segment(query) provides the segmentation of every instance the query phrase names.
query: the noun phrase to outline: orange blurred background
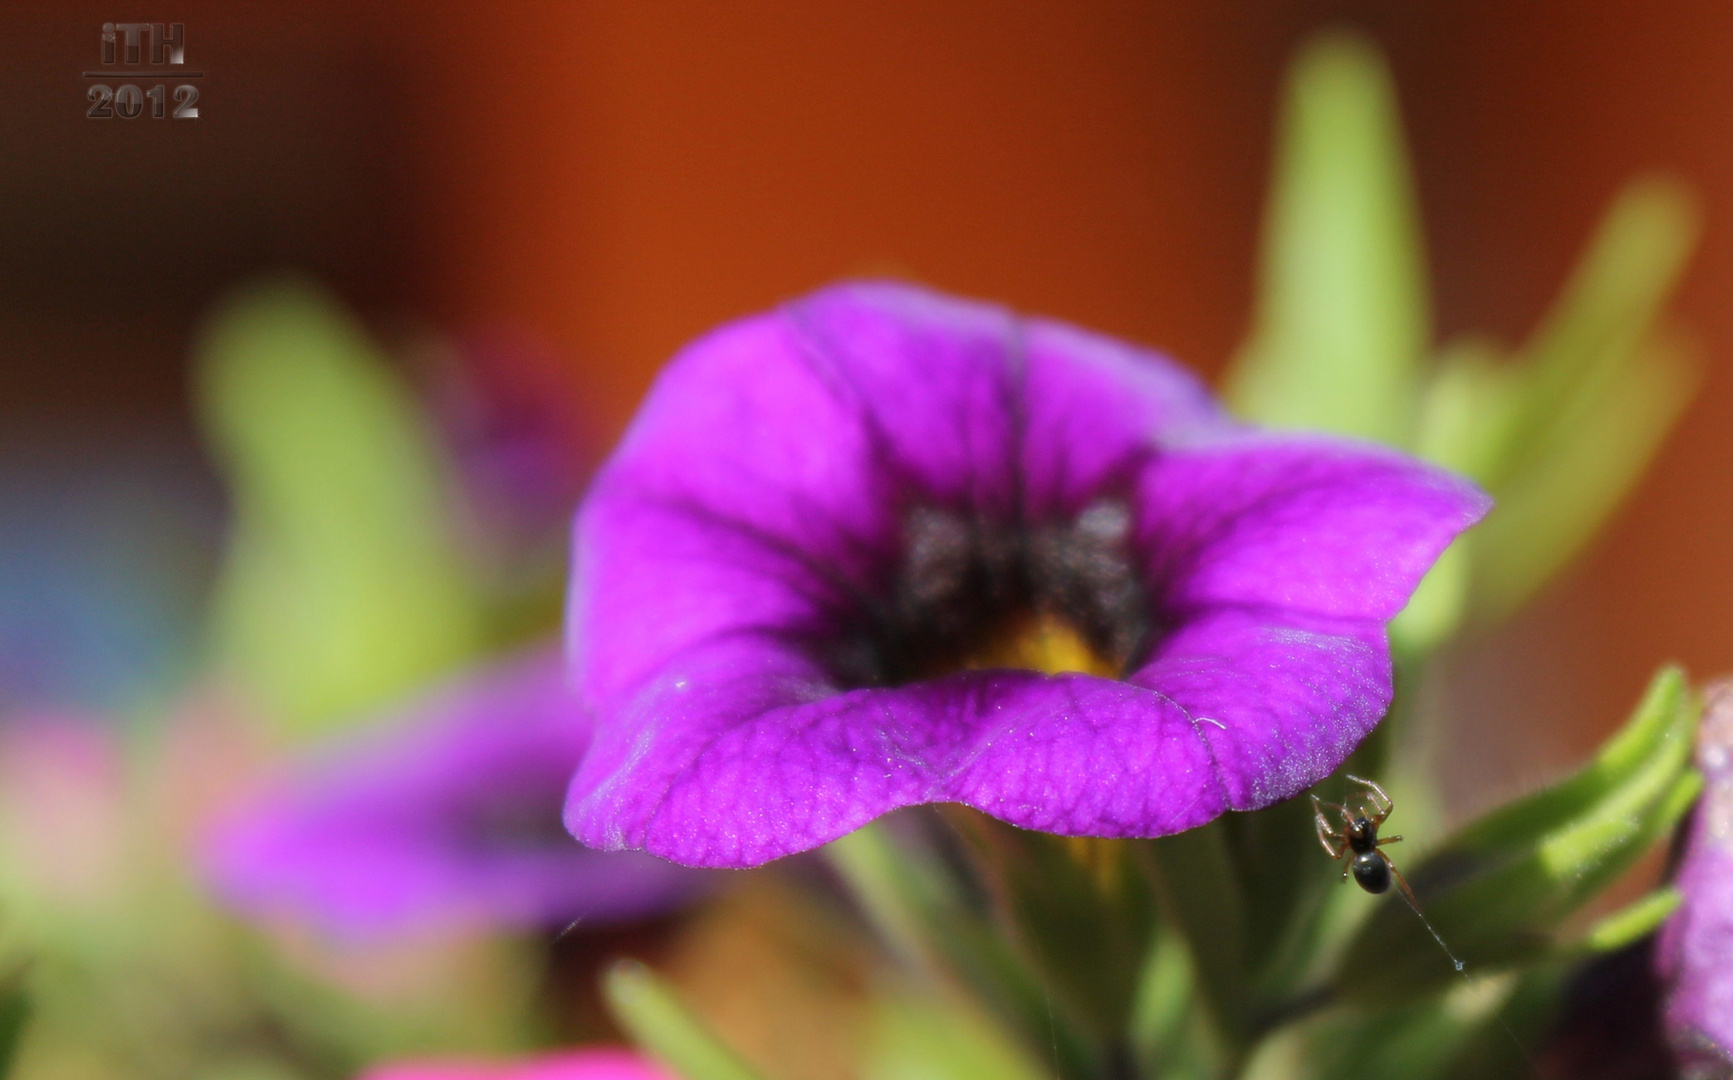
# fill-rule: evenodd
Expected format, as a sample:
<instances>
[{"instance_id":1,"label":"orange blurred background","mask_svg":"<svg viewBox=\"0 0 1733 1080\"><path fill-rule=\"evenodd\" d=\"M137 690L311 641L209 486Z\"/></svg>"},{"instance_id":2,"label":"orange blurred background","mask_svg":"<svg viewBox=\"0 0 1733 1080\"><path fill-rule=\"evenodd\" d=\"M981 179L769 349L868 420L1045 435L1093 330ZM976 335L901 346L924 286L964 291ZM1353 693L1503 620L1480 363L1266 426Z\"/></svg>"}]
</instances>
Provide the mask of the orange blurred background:
<instances>
[{"instance_id":1,"label":"orange blurred background","mask_svg":"<svg viewBox=\"0 0 1733 1080\"><path fill-rule=\"evenodd\" d=\"M413 316L455 333L501 327L545 341L594 424L611 440L668 354L707 327L842 276L889 273L1051 314L1162 348L1213 377L1225 367L1246 327L1276 101L1287 56L1310 30L1340 21L1366 28L1388 53L1401 94L1426 223L1439 331L1521 339L1539 318L1612 195L1635 173L1666 168L1694 184L1709 208L1706 240L1688 273L1678 311L1703 337L1711 363L1700 397L1634 497L1587 556L1514 623L1463 645L1449 661L1458 808L1557 771L1615 725L1661 660L1681 659L1699 679L1733 668L1733 431L1724 421L1733 400L1733 108L1733 6L1711 0L1670 3L1255 0L1236 4L1080 3L524 2L489 3L184 4L148 16L188 24L188 57L209 72L198 125L97 125L84 120L79 68L95 64L100 23L139 14L84 2L10 10L0 204L0 439L48 456L143 429L189 447L184 361L195 320L221 289L256 269L295 264L321 275L382 328Z\"/></svg>"}]
</instances>

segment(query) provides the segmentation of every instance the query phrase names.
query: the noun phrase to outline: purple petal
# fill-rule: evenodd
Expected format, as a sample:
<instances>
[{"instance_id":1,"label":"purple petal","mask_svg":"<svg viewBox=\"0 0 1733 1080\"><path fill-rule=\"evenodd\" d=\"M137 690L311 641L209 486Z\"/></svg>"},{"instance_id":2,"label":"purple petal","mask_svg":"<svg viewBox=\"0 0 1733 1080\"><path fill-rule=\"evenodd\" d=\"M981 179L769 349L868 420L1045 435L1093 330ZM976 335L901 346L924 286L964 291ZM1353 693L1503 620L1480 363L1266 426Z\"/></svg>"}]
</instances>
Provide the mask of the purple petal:
<instances>
[{"instance_id":1,"label":"purple petal","mask_svg":"<svg viewBox=\"0 0 1733 1080\"><path fill-rule=\"evenodd\" d=\"M603 921L664 911L694 891L696 874L648 855L595 852L572 842L557 821L563 791L588 741L588 731L555 650L542 650L439 692L384 729L336 744L219 823L206 854L211 877L224 899L250 914L300 916L346 937L397 934L443 925L479 923L535 929L579 918Z\"/></svg>"},{"instance_id":2,"label":"purple petal","mask_svg":"<svg viewBox=\"0 0 1733 1080\"><path fill-rule=\"evenodd\" d=\"M1259 606L1338 617L1389 620L1402 609L1421 577L1454 538L1488 511L1491 500L1464 480L1386 449L1319 437L1256 435L1171 451L1159 458L1140 480L1140 547L1148 555L1147 578L1165 584L1163 603L1184 610L1225 605Z\"/></svg>"},{"instance_id":3,"label":"purple petal","mask_svg":"<svg viewBox=\"0 0 1733 1080\"><path fill-rule=\"evenodd\" d=\"M1081 512L1104 492L1131 483L1150 455L1152 434L1168 445L1238 430L1222 413L1201 383L1157 354L1060 323L1032 319L1024 325L1022 344L1024 365L1022 460L1023 514L1034 519Z\"/></svg>"},{"instance_id":4,"label":"purple petal","mask_svg":"<svg viewBox=\"0 0 1733 1080\"><path fill-rule=\"evenodd\" d=\"M1006 362L1008 343L1015 343L1018 329L1005 310L900 287L865 285L823 292L788 308L784 316L800 343L806 362L856 419L875 453L870 466L901 487L940 502L962 502L986 510L1011 511L1016 494L1015 434L1020 406L1015 366Z\"/></svg>"},{"instance_id":5,"label":"purple petal","mask_svg":"<svg viewBox=\"0 0 1733 1080\"><path fill-rule=\"evenodd\" d=\"M1290 797L1329 775L1383 716L1391 697L1391 664L1385 632L1380 623L1222 608L1194 618L1161 643L1154 658L1130 678L1133 683L1156 690L1182 709L1204 744L1218 782L1215 809L1256 809Z\"/></svg>"},{"instance_id":6,"label":"purple petal","mask_svg":"<svg viewBox=\"0 0 1733 1080\"><path fill-rule=\"evenodd\" d=\"M835 839L894 807L939 801L964 801L1024 827L1074 834L1121 835L1143 832L1152 819L1174 830L1207 821L1223 808L1209 753L1183 712L1159 694L1125 683L1088 676L1005 670L967 672L903 687L834 693L815 669L801 670L775 642L729 639L692 652L620 715L619 739L599 738L574 787L593 793L569 807L567 822L585 842L608 847L644 847L684 863L751 865ZM1175 781L1158 787L1145 782L1153 774Z\"/></svg>"},{"instance_id":7,"label":"purple petal","mask_svg":"<svg viewBox=\"0 0 1733 1080\"><path fill-rule=\"evenodd\" d=\"M1384 627L1449 540L1485 512L1486 498L1464 482L1387 451L1327 439L1255 436L1225 418L1193 379L1159 357L1064 326L900 286L839 287L700 340L666 372L579 515L570 626L573 659L598 729L568 800L566 823L584 841L607 848L641 847L694 865L748 865L818 845L898 806L954 799L1027 827L1090 836L1160 835L1284 797L1328 774L1384 713L1392 687ZM945 647L977 645L1020 605L1074 619L1132 675L1128 681L1004 670L944 672Z\"/></svg>"},{"instance_id":8,"label":"purple petal","mask_svg":"<svg viewBox=\"0 0 1733 1080\"><path fill-rule=\"evenodd\" d=\"M1683 1076L1724 1076L1733 1070L1733 684L1723 683L1707 692L1708 704L1699 734L1697 762L1706 779L1704 794L1696 810L1676 881L1684 900L1661 931L1656 950L1657 965L1666 990L1664 1025Z\"/></svg>"},{"instance_id":9,"label":"purple petal","mask_svg":"<svg viewBox=\"0 0 1733 1080\"><path fill-rule=\"evenodd\" d=\"M865 425L818 379L789 327L779 318L757 318L725 327L688 349L663 376L580 513L577 529L586 555L574 563L573 610L568 626L587 700L610 700L691 643L742 626L779 624L864 583L872 561L894 541L897 523L888 485L871 467L873 452ZM592 631L606 638L597 648L584 647ZM681 596L680 604L662 603L665 596Z\"/></svg>"}]
</instances>

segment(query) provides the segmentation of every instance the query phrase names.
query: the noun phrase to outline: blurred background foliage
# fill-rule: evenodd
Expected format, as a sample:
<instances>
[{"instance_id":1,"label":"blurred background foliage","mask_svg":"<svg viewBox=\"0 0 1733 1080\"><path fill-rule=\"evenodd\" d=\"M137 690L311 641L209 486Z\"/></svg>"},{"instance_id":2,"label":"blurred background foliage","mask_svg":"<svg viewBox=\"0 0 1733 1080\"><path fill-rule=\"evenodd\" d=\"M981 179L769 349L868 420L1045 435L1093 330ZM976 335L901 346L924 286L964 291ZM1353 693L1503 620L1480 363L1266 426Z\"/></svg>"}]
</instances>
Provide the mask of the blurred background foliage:
<instances>
[{"instance_id":1,"label":"blurred background foliage","mask_svg":"<svg viewBox=\"0 0 1733 1080\"><path fill-rule=\"evenodd\" d=\"M1559 785L1465 821L1438 780L1440 750L1473 718L1438 684L1454 656L1495 634L1583 551L1634 488L1698 389L1707 365L1699 338L1671 313L1704 216L1689 186L1670 176L1637 176L1611 199L1534 328L1522 335L1439 316L1396 81L1369 37L1339 30L1301 37L1302 18L1274 15L1261 64L1271 80L1296 42L1278 110L1248 331L1222 385L1241 414L1265 424L1329 430L1401 447L1468 474L1498 496L1498 509L1441 562L1397 625L1402 695L1391 721L1349 766L1388 779L1408 838L1402 859L1425 909L1469 969L1462 978L1396 897L1338 887L1301 800L1155 843L1077 845L960 815L907 815L834 845L823 869L811 863L757 874L697 911L604 935L582 929L552 942L475 930L361 948L292 925L247 926L216 910L193 871L201 823L304 745L364 724L429 680L556 628L564 513L521 512L478 462L496 428L524 420L500 381L561 417L535 429L559 444L535 459L566 479L548 482L562 507L576 496L593 447L621 424L650 367L684 336L778 295L843 272L892 270L1189 348L1205 363L1230 350L1181 317L1217 271L1215 232L1152 265L1138 253L1178 227L1059 210L1056 236L985 237L975 221L1040 219L1040 193L996 196L953 180L919 189L898 162L952 159L935 146L1027 173L1030 150L936 135L896 137L897 161L860 161L829 113L789 121L805 67L773 88L773 105L692 133L656 123L654 94L591 121L603 153L584 185L563 158L528 168L499 139L565 146L533 120L441 112L470 85L452 56L498 47L525 69L490 63L510 95L527 73L567 58L534 50L581 37L700 77L690 38L630 34L592 9L566 16L512 10L482 34L485 46L429 18L416 30L425 68L391 69L416 82L425 115L403 119L399 143L375 137L390 117L353 113L328 151L374 162L448 122L419 210L446 245L441 271L420 270L420 295L397 285L416 245L379 241L398 201L357 202L294 127L389 51L362 24L331 14L330 66L269 87L271 46L209 8L216 55L236 59L221 85L305 159L258 165L270 214L309 198L327 237L270 220L268 256L213 263L176 304L200 311L189 391L210 475L145 446L171 478L129 482L148 511L95 515L90 532L134 557L82 624L61 613L92 595L99 577L53 539L7 548L0 589L18 605L0 619L0 1056L18 1051L13 1076L347 1078L368 1063L401 1054L508 1053L567 1038L632 1035L693 1077L1520 1076L1570 1059L1550 1036L1587 968L1623 956L1671 909L1652 855L1685 809L1696 785L1683 753L1699 707L1680 672L1664 669L1604 748ZM700 153L733 124L796 148L765 153L751 175L800 177L775 154L839 154L848 176L882 176L886 203L932 208L905 228L946 238L920 259L879 257L896 243L831 244L883 225L845 197L804 229L803 191L766 181L780 216L738 219L720 194L640 211L640 233L573 225L584 201L632 208L630 190L607 162L636 161L650 175L728 177ZM596 350L585 380L540 380L545 363L388 320L365 322L317 278L245 272L274 263L308 265L367 309L542 311L541 330ZM1082 70L1190 69L1146 33L1072 38L1058 9L1023 29ZM683 269L622 301L610 274L659 276L675 252L718 249L722 264L795 245L756 303ZM1150 177L1183 169L1097 169L1074 183L1091 205L1187 204L1189 190ZM13 453L2 542L79 492ZM957 35L964 58L867 27L854 37L996 87L966 58L1021 48L984 32ZM225 214L239 214L214 134L177 136L202 171L193 193ZM906 117L908 132L935 99L866 67L872 112ZM790 11L775 28L745 19L710 45L800 57L780 44L804 24ZM578 281L552 276L527 235L576 264L613 257L624 267ZM967 251L986 266L1028 266L1044 244L1059 280L999 276L946 260ZM648 327L571 334L611 298ZM634 85L655 64L580 64L579 79ZM1224 30L1184 24L1171 37L1222 57ZM98 634L41 637L25 617L54 608L56 625L96 625ZM1050 71L1005 110L1040 119ZM26 325L37 282L17 282L7 326ZM509 237L482 260L450 228ZM1580 747L1614 718L1594 715L1556 738ZM1128 139L1168 121L1133 110L1115 120ZM132 626L124 648L95 654L81 643ZM500 573L501 552L534 553L537 570ZM202 261L152 226L140 243ZM1128 266L1105 290L1078 267ZM180 340L154 315L133 322L154 340ZM66 31L89 53L99 12ZM1042 160L1088 145L1085 123ZM1508 262L1507 247L1445 261ZM123 353L97 326L92 352ZM601 969L627 952L653 964Z\"/></svg>"},{"instance_id":2,"label":"blurred background foliage","mask_svg":"<svg viewBox=\"0 0 1733 1080\"><path fill-rule=\"evenodd\" d=\"M482 642L479 598L457 550L448 491L453 479L426 419L363 329L330 297L308 283L289 281L260 285L222 306L199 346L198 395L205 429L232 493L229 548L212 602L216 658L293 732L307 734L379 707L474 655Z\"/></svg>"}]
</instances>

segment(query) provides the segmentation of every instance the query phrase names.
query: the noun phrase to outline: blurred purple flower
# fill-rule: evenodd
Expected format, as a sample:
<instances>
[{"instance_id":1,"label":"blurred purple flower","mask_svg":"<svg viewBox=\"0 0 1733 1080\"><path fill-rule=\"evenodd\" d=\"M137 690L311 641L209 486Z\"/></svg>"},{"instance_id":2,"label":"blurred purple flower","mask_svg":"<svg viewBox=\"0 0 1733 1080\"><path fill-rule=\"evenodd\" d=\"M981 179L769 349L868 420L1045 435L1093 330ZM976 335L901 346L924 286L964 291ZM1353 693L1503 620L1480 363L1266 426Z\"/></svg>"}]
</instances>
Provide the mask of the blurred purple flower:
<instances>
[{"instance_id":1,"label":"blurred purple flower","mask_svg":"<svg viewBox=\"0 0 1733 1080\"><path fill-rule=\"evenodd\" d=\"M584 1050L549 1055L506 1064L446 1061L389 1064L365 1073L361 1080L673 1080L670 1074L640 1056L628 1051L609 1048L592 1048Z\"/></svg>"},{"instance_id":2,"label":"blurred purple flower","mask_svg":"<svg viewBox=\"0 0 1733 1080\"><path fill-rule=\"evenodd\" d=\"M553 926L574 919L606 921L664 911L692 894L703 875L647 855L596 852L574 842L558 821L562 795L590 734L568 688L558 653L548 649L493 668L431 696L394 724L335 744L222 819L206 849L208 870L224 900L253 915L308 918L334 934L357 937L397 934L433 926L473 923L529 928Z\"/></svg>"},{"instance_id":3,"label":"blurred purple flower","mask_svg":"<svg viewBox=\"0 0 1733 1080\"><path fill-rule=\"evenodd\" d=\"M1696 761L1707 783L1696 811L1675 883L1685 898L1663 929L1656 946L1657 967L1667 991L1663 1025L1684 1078L1733 1077L1733 682L1724 682L1707 691L1708 702L1699 735Z\"/></svg>"},{"instance_id":4,"label":"blurred purple flower","mask_svg":"<svg viewBox=\"0 0 1733 1080\"><path fill-rule=\"evenodd\" d=\"M461 517L466 540L488 570L502 577L540 571L545 554L553 572L563 577L563 547L572 508L582 492L598 454L591 441L591 428L560 370L565 366L556 352L528 334L503 325L467 336L455 355L434 366L431 390L432 413L449 447L468 512Z\"/></svg>"},{"instance_id":5,"label":"blurred purple flower","mask_svg":"<svg viewBox=\"0 0 1733 1080\"><path fill-rule=\"evenodd\" d=\"M1328 775L1383 715L1393 691L1386 625L1449 541L1484 513L1489 500L1467 482L1389 451L1322 437L1260 435L1231 422L1193 378L1161 357L1069 326L903 286L867 284L838 287L719 330L690 347L663 375L579 514L569 625L578 686L597 732L567 802L566 823L580 839L603 848L641 848L694 865L746 866L825 843L898 806L962 801L1019 826L1070 835L1158 836L1286 798ZM1015 639L1059 626L1096 658L1059 675L1005 665Z\"/></svg>"}]
</instances>

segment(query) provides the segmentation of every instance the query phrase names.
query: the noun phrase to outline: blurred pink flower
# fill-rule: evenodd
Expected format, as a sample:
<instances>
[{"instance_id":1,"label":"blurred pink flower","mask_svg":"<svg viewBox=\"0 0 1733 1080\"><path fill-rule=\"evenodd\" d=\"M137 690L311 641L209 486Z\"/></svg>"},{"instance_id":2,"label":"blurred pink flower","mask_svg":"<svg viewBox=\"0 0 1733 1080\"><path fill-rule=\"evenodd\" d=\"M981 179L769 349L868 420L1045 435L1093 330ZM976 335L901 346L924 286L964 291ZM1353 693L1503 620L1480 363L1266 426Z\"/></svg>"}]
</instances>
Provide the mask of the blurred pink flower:
<instances>
[{"instance_id":1,"label":"blurred pink flower","mask_svg":"<svg viewBox=\"0 0 1733 1080\"><path fill-rule=\"evenodd\" d=\"M560 803L589 739L589 724L568 687L560 653L544 647L473 671L409 704L394 721L334 741L272 783L262 785L214 819L204 856L209 879L225 903L255 918L303 919L338 939L377 941L432 929L479 925L548 930L579 918L591 924L660 914L688 901L715 878L646 854L596 851L578 844L559 824Z\"/></svg>"},{"instance_id":2,"label":"blurred pink flower","mask_svg":"<svg viewBox=\"0 0 1733 1080\"><path fill-rule=\"evenodd\" d=\"M118 738L111 726L94 717L70 712L40 712L10 717L0 733L0 835L11 870L48 901L92 905L114 896L122 874L125 769Z\"/></svg>"},{"instance_id":3,"label":"blurred pink flower","mask_svg":"<svg viewBox=\"0 0 1733 1080\"><path fill-rule=\"evenodd\" d=\"M676 1080L672 1075L641 1057L626 1050L607 1048L562 1053L509 1062L437 1061L387 1064L365 1074L360 1080Z\"/></svg>"}]
</instances>

